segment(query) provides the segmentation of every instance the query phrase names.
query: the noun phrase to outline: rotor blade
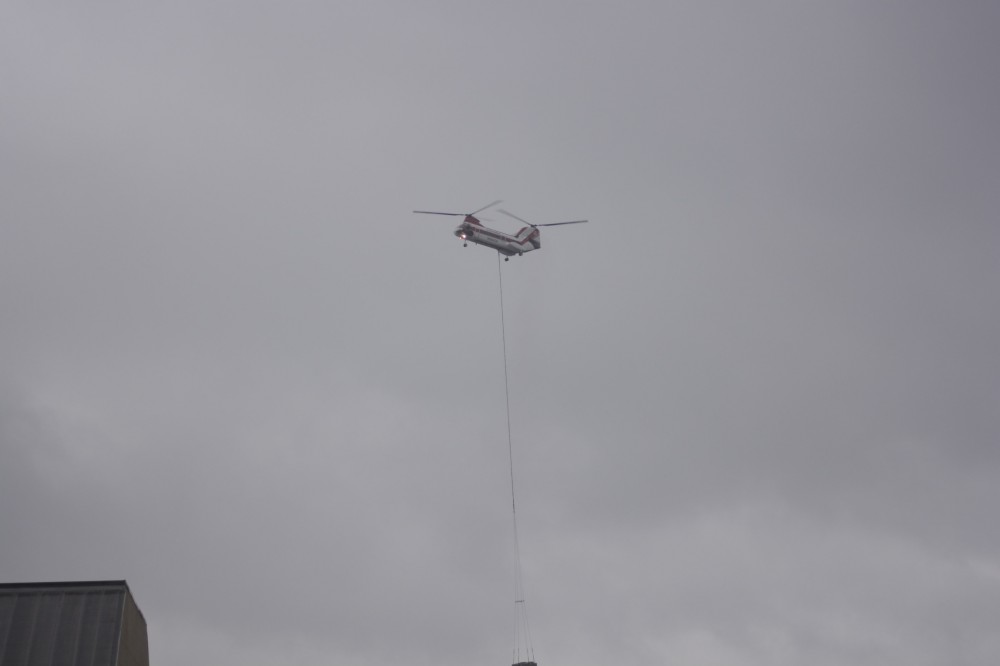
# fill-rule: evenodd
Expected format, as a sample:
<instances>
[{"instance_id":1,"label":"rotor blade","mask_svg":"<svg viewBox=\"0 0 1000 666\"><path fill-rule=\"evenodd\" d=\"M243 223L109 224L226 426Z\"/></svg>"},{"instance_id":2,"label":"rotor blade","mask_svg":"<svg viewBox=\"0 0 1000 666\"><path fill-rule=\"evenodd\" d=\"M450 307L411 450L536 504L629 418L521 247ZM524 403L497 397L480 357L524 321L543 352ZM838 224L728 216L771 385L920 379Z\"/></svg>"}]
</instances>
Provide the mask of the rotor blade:
<instances>
[{"instance_id":1,"label":"rotor blade","mask_svg":"<svg viewBox=\"0 0 1000 666\"><path fill-rule=\"evenodd\" d=\"M467 214L467 215L471 216L495 205L501 203L502 200L497 200L479 209Z\"/></svg>"},{"instance_id":2,"label":"rotor blade","mask_svg":"<svg viewBox=\"0 0 1000 666\"><path fill-rule=\"evenodd\" d=\"M565 225L572 224L587 223L589 220L579 220L575 221L571 221L556 223L538 224L533 226L541 227Z\"/></svg>"},{"instance_id":3,"label":"rotor blade","mask_svg":"<svg viewBox=\"0 0 1000 666\"><path fill-rule=\"evenodd\" d=\"M414 210L413 213L424 214L431 214L453 216L464 216L464 213L458 213L442 212L432 211Z\"/></svg>"},{"instance_id":4,"label":"rotor blade","mask_svg":"<svg viewBox=\"0 0 1000 666\"><path fill-rule=\"evenodd\" d=\"M503 209L498 209L497 213L499 212L530 226L536 226L517 216Z\"/></svg>"}]
</instances>

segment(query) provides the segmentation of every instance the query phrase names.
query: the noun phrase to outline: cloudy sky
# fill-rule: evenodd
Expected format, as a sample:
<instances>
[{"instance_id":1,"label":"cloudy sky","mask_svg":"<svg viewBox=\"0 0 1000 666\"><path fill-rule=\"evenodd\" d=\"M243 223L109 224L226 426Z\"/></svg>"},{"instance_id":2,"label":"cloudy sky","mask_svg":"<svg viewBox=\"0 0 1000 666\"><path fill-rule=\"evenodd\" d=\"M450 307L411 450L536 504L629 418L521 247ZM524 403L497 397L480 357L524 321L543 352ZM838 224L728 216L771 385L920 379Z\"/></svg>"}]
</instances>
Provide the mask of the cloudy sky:
<instances>
[{"instance_id":1,"label":"cloudy sky","mask_svg":"<svg viewBox=\"0 0 1000 666\"><path fill-rule=\"evenodd\" d=\"M148 622L153 665L504 666L513 656L513 558L496 254L451 237L454 219L411 215L413 208L469 211L493 201L536 223L589 217L591 224L544 230L544 249L503 264L516 488L525 584L536 658L541 666L983 665L1000 663L1000 230L999 5L989 1L455 2L9 2L0 3L0 581L126 578ZM514 230L511 219L484 213L499 229Z\"/></svg>"}]
</instances>

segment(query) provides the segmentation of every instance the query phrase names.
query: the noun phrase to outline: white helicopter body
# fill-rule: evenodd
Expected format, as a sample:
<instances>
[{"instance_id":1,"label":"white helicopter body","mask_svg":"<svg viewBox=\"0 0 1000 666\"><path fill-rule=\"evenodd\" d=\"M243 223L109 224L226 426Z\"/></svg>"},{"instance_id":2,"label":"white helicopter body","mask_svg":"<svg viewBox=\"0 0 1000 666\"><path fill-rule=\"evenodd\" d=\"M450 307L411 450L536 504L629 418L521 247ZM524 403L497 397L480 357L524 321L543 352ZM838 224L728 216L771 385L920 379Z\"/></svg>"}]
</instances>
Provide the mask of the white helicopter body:
<instances>
[{"instance_id":1,"label":"white helicopter body","mask_svg":"<svg viewBox=\"0 0 1000 666\"><path fill-rule=\"evenodd\" d=\"M475 217L468 215L454 231L454 235L465 241L494 249L507 257L522 254L541 247L539 230L530 226L524 227L515 234L511 235L485 226Z\"/></svg>"},{"instance_id":2,"label":"white helicopter body","mask_svg":"<svg viewBox=\"0 0 1000 666\"><path fill-rule=\"evenodd\" d=\"M512 235L486 226L474 215L499 203L499 200L470 213L456 213L432 211L413 211L414 213L456 216L464 216L463 220L454 231L454 235L463 240L463 246L469 242L496 250L508 260L510 256L523 254L541 247L539 227L584 223L588 220L541 224L532 224L502 209L498 211L527 225Z\"/></svg>"}]
</instances>

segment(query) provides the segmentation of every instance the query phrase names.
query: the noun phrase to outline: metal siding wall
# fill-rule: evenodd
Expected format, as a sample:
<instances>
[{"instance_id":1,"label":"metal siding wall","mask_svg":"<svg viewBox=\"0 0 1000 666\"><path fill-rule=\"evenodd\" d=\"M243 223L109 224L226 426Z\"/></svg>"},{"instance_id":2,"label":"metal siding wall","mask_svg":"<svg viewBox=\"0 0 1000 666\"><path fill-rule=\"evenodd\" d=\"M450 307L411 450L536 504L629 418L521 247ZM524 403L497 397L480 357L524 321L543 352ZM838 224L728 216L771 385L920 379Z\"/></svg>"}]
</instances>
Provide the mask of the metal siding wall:
<instances>
[{"instance_id":1,"label":"metal siding wall","mask_svg":"<svg viewBox=\"0 0 1000 666\"><path fill-rule=\"evenodd\" d=\"M143 617L130 594L125 596L125 602L122 619L122 627L117 666L149 666L147 626Z\"/></svg>"},{"instance_id":2,"label":"metal siding wall","mask_svg":"<svg viewBox=\"0 0 1000 666\"><path fill-rule=\"evenodd\" d=\"M45 594L38 597L38 606L35 618L35 625L27 661L28 666L49 666L52 662L52 658L56 634L58 629L62 603L63 594Z\"/></svg>"},{"instance_id":3,"label":"metal siding wall","mask_svg":"<svg viewBox=\"0 0 1000 666\"><path fill-rule=\"evenodd\" d=\"M73 657L72 666L95 666L94 658L95 648L97 641L97 617L100 610L102 595L92 593L84 595L84 604L79 639L76 653Z\"/></svg>"},{"instance_id":4,"label":"metal siding wall","mask_svg":"<svg viewBox=\"0 0 1000 666\"><path fill-rule=\"evenodd\" d=\"M115 666L122 627L122 616L127 587L122 586L118 588L106 587L95 589L77 588L0 590L0 666Z\"/></svg>"},{"instance_id":5,"label":"metal siding wall","mask_svg":"<svg viewBox=\"0 0 1000 666\"><path fill-rule=\"evenodd\" d=\"M85 595L76 591L64 594L61 620L52 658L52 663L56 665L71 664L75 663L81 636L84 612Z\"/></svg>"},{"instance_id":6,"label":"metal siding wall","mask_svg":"<svg viewBox=\"0 0 1000 666\"><path fill-rule=\"evenodd\" d=\"M4 663L4 656L6 653L6 647L11 628L11 624L16 601L16 597L12 596L0 596L0 666Z\"/></svg>"},{"instance_id":7,"label":"metal siding wall","mask_svg":"<svg viewBox=\"0 0 1000 666\"><path fill-rule=\"evenodd\" d=\"M0 666L26 666L27 660L30 655L31 642L34 631L34 626L39 600L39 594L25 594L16 597L10 622L8 639Z\"/></svg>"},{"instance_id":8,"label":"metal siding wall","mask_svg":"<svg viewBox=\"0 0 1000 666\"><path fill-rule=\"evenodd\" d=\"M117 655L117 647L120 633L121 605L124 596L123 592L106 592L99 595L99 610L95 615L95 639L92 666L114 666Z\"/></svg>"}]
</instances>

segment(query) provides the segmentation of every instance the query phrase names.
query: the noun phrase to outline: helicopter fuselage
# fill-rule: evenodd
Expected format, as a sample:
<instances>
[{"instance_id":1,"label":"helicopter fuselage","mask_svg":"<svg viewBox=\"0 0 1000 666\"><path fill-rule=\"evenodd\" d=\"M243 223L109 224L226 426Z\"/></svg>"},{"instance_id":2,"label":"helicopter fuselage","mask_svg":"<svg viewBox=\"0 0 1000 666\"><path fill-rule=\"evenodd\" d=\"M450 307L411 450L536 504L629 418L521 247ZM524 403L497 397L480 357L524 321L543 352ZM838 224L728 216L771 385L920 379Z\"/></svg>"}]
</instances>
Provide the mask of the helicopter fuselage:
<instances>
[{"instance_id":1,"label":"helicopter fuselage","mask_svg":"<svg viewBox=\"0 0 1000 666\"><path fill-rule=\"evenodd\" d=\"M502 209L496 211L527 225L514 234L505 233L485 226L475 217L476 214L501 202L497 200L470 213L462 213L422 210L414 210L413 213L463 217L463 221L453 232L455 236L463 240L463 246L469 242L491 248L504 255L506 261L511 256L518 255L541 248L539 227L545 227L584 223L588 220L579 220L541 224L534 224Z\"/></svg>"},{"instance_id":2,"label":"helicopter fuselage","mask_svg":"<svg viewBox=\"0 0 1000 666\"><path fill-rule=\"evenodd\" d=\"M470 242L493 249L506 256L519 255L541 247L539 230L530 226L524 227L513 235L486 227L477 219L470 215L455 229L454 235L466 242Z\"/></svg>"}]
</instances>

